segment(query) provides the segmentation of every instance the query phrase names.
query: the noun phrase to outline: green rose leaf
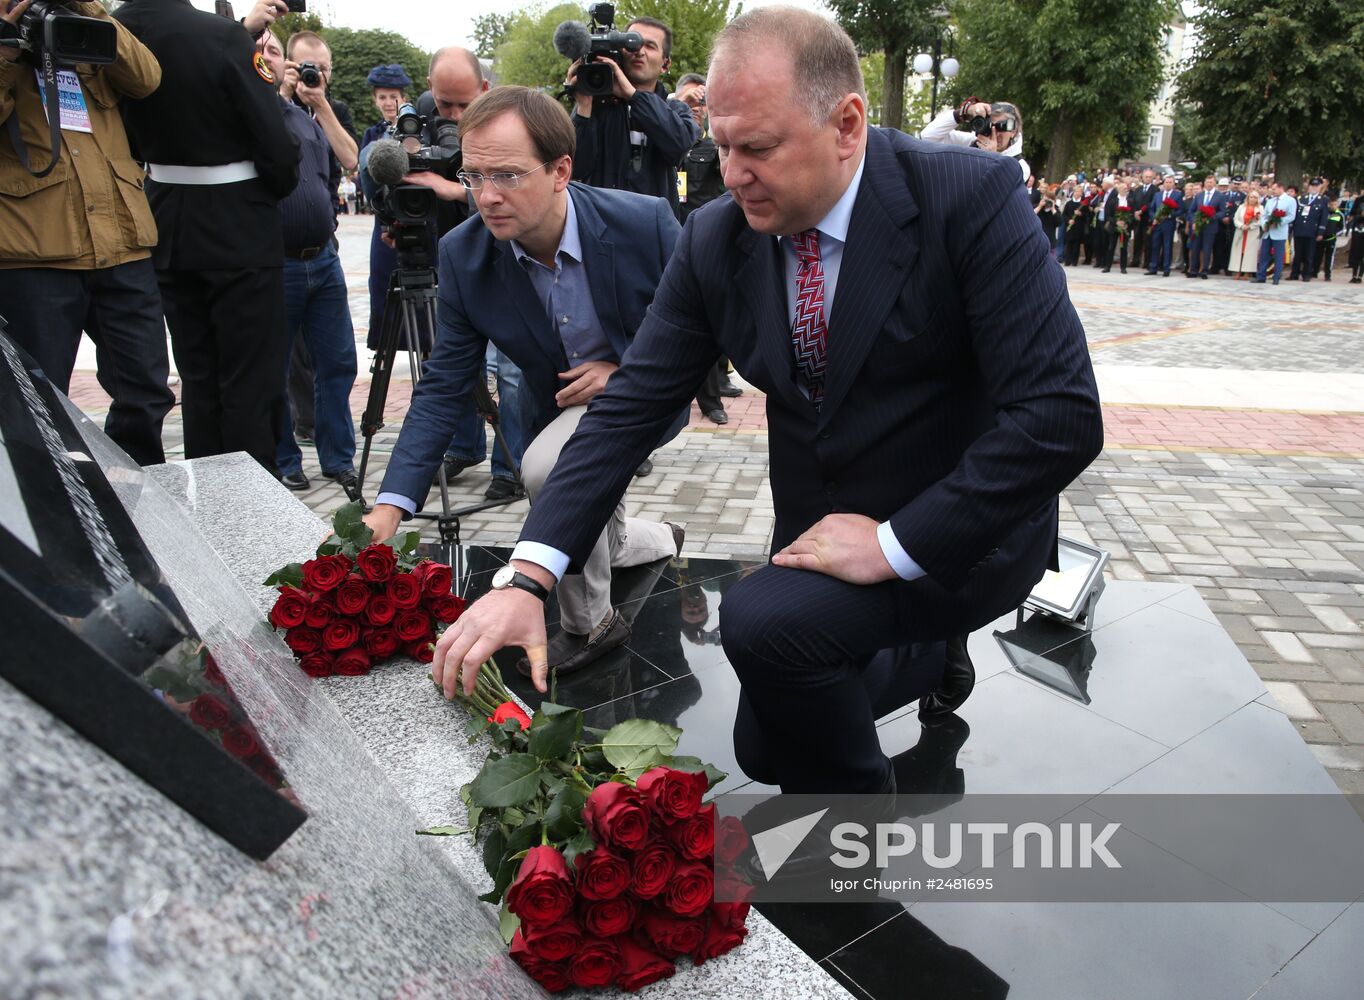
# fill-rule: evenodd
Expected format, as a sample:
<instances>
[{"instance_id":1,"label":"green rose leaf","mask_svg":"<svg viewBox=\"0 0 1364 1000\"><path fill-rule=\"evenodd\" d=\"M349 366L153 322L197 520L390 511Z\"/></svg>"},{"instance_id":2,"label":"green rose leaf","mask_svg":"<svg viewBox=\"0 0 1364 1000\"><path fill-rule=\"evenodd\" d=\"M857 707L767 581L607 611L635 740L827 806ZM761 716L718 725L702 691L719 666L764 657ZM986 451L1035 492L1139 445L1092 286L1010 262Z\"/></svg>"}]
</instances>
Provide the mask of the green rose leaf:
<instances>
[{"instance_id":1,"label":"green rose leaf","mask_svg":"<svg viewBox=\"0 0 1364 1000\"><path fill-rule=\"evenodd\" d=\"M300 563L294 562L287 565L277 570L265 579L264 586L274 586L287 585L295 587L301 587L303 580L302 567Z\"/></svg>"},{"instance_id":2,"label":"green rose leaf","mask_svg":"<svg viewBox=\"0 0 1364 1000\"><path fill-rule=\"evenodd\" d=\"M496 880L506 852L507 839L499 830L495 830L483 843L482 858L485 868L491 877Z\"/></svg>"},{"instance_id":3,"label":"green rose leaf","mask_svg":"<svg viewBox=\"0 0 1364 1000\"><path fill-rule=\"evenodd\" d=\"M564 782L554 794L545 813L544 821L550 837L555 840L569 839L583 829L582 810L588 798L588 792L580 786L572 783Z\"/></svg>"},{"instance_id":4,"label":"green rose leaf","mask_svg":"<svg viewBox=\"0 0 1364 1000\"><path fill-rule=\"evenodd\" d=\"M575 858L594 849L596 845L589 833L583 830L567 842L563 849L563 853L571 870L574 866Z\"/></svg>"},{"instance_id":5,"label":"green rose leaf","mask_svg":"<svg viewBox=\"0 0 1364 1000\"><path fill-rule=\"evenodd\" d=\"M727 773L693 756L679 755L663 761L661 763L676 770L692 773L704 772L708 779L708 789L713 788L727 777Z\"/></svg>"},{"instance_id":6,"label":"green rose leaf","mask_svg":"<svg viewBox=\"0 0 1364 1000\"><path fill-rule=\"evenodd\" d=\"M501 808L525 804L534 796L539 787L540 763L535 757L528 754L512 754L485 765L474 781L470 790L470 804L486 807Z\"/></svg>"},{"instance_id":7,"label":"green rose leaf","mask_svg":"<svg viewBox=\"0 0 1364 1000\"><path fill-rule=\"evenodd\" d=\"M559 759L567 754L582 732L583 715L581 711L556 705L547 702L542 704L533 719L529 731L529 753L543 761Z\"/></svg>"},{"instance_id":8,"label":"green rose leaf","mask_svg":"<svg viewBox=\"0 0 1364 1000\"><path fill-rule=\"evenodd\" d=\"M676 747L683 731L676 727L645 719L630 719L611 728L601 739L602 750L607 760L618 769L628 771L645 769L660 757L670 755Z\"/></svg>"},{"instance_id":9,"label":"green rose leaf","mask_svg":"<svg viewBox=\"0 0 1364 1000\"><path fill-rule=\"evenodd\" d=\"M453 826L439 826L416 831L417 835L432 836L459 836L473 832L469 829L463 829Z\"/></svg>"},{"instance_id":10,"label":"green rose leaf","mask_svg":"<svg viewBox=\"0 0 1364 1000\"><path fill-rule=\"evenodd\" d=\"M499 919L499 929L505 944L510 945L516 931L521 925L520 918L508 910L504 905L500 912Z\"/></svg>"}]
</instances>

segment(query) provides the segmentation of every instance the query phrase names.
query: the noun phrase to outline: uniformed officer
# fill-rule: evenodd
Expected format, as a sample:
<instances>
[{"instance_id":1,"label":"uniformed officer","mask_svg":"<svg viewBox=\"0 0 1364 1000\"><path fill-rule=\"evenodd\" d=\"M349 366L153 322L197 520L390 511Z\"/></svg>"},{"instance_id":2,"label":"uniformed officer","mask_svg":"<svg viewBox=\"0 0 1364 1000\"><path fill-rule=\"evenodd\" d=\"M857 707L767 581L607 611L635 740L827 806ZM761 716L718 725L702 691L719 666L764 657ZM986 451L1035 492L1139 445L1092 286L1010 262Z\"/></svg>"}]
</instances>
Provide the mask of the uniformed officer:
<instances>
[{"instance_id":1,"label":"uniformed officer","mask_svg":"<svg viewBox=\"0 0 1364 1000\"><path fill-rule=\"evenodd\" d=\"M125 117L134 155L148 164L146 191L161 234L154 259L181 384L186 458L244 450L273 473L284 389L285 351L282 230L277 204L298 182L298 145L286 129L273 76L241 24L195 9L185 0L127 0L114 15L155 55L162 68L162 86L151 96L125 104Z\"/></svg>"}]
</instances>

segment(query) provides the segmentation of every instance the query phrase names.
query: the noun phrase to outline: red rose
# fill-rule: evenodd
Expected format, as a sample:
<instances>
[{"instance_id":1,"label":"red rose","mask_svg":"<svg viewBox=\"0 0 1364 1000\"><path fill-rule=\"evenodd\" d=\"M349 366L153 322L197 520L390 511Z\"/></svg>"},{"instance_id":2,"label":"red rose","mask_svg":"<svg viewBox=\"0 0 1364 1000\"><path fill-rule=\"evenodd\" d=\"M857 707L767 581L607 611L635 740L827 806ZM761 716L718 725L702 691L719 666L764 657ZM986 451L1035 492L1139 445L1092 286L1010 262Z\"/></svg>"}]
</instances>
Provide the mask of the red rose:
<instances>
[{"instance_id":1,"label":"red rose","mask_svg":"<svg viewBox=\"0 0 1364 1000\"><path fill-rule=\"evenodd\" d=\"M365 629L362 636L362 644L366 650L376 662L386 659L396 653L400 645L399 638L393 630L385 628Z\"/></svg>"},{"instance_id":2,"label":"red rose","mask_svg":"<svg viewBox=\"0 0 1364 1000\"><path fill-rule=\"evenodd\" d=\"M397 614L394 627L399 638L405 642L411 642L423 638L432 632L430 618L425 612L408 610Z\"/></svg>"},{"instance_id":3,"label":"red rose","mask_svg":"<svg viewBox=\"0 0 1364 1000\"><path fill-rule=\"evenodd\" d=\"M662 840L657 838L652 840L633 857L631 864L631 892L637 897L643 899L652 899L663 890L676 867L677 859L673 850Z\"/></svg>"},{"instance_id":4,"label":"red rose","mask_svg":"<svg viewBox=\"0 0 1364 1000\"><path fill-rule=\"evenodd\" d=\"M741 944L749 931L742 925L737 928L729 928L713 918L708 924L702 942L691 956L694 963L699 965L710 959L724 954Z\"/></svg>"},{"instance_id":5,"label":"red rose","mask_svg":"<svg viewBox=\"0 0 1364 1000\"><path fill-rule=\"evenodd\" d=\"M242 758L251 757L260 750L260 745L254 733L248 723L229 728L223 732L222 741L224 748L235 757Z\"/></svg>"},{"instance_id":6,"label":"red rose","mask_svg":"<svg viewBox=\"0 0 1364 1000\"><path fill-rule=\"evenodd\" d=\"M488 721L500 725L509 719L516 719L523 731L529 728L531 724L531 719L520 706L513 702L509 701L497 706L493 716L488 717ZM605 898L603 897L588 897L592 898Z\"/></svg>"},{"instance_id":7,"label":"red rose","mask_svg":"<svg viewBox=\"0 0 1364 1000\"><path fill-rule=\"evenodd\" d=\"M683 857L693 860L704 860L710 857L714 849L715 831L715 806L711 804L706 806L694 816L664 828L664 835Z\"/></svg>"},{"instance_id":8,"label":"red rose","mask_svg":"<svg viewBox=\"0 0 1364 1000\"><path fill-rule=\"evenodd\" d=\"M365 620L372 626L384 626L392 623L397 612L396 607L390 598L384 594L379 594L371 598L364 612Z\"/></svg>"},{"instance_id":9,"label":"red rose","mask_svg":"<svg viewBox=\"0 0 1364 1000\"><path fill-rule=\"evenodd\" d=\"M269 621L275 628L291 628L303 624L308 605L308 596L296 588L287 585L278 588L280 595L269 614Z\"/></svg>"},{"instance_id":10,"label":"red rose","mask_svg":"<svg viewBox=\"0 0 1364 1000\"><path fill-rule=\"evenodd\" d=\"M509 950L510 957L520 965L524 971L539 983L547 992L554 993L563 991L571 984L566 971L563 967L539 959L529 950L521 928L515 932Z\"/></svg>"},{"instance_id":11,"label":"red rose","mask_svg":"<svg viewBox=\"0 0 1364 1000\"><path fill-rule=\"evenodd\" d=\"M670 882L661 895L661 900L668 910L680 916L697 916L709 906L713 898L713 873L709 866L700 862L693 861L679 864Z\"/></svg>"},{"instance_id":12,"label":"red rose","mask_svg":"<svg viewBox=\"0 0 1364 1000\"><path fill-rule=\"evenodd\" d=\"M200 728L214 730L225 728L232 721L232 712L225 703L212 694L201 694L191 704L189 715L192 722Z\"/></svg>"},{"instance_id":13,"label":"red rose","mask_svg":"<svg viewBox=\"0 0 1364 1000\"><path fill-rule=\"evenodd\" d=\"M452 592L452 571L449 565L427 560L418 564L414 571L414 575L420 573L423 595L434 597Z\"/></svg>"},{"instance_id":14,"label":"red rose","mask_svg":"<svg viewBox=\"0 0 1364 1000\"><path fill-rule=\"evenodd\" d=\"M703 797L708 787L708 779L703 772L690 773L666 767L657 767L643 773L636 782L636 788L645 798L651 812L666 823L687 819L695 815L701 807Z\"/></svg>"},{"instance_id":15,"label":"red rose","mask_svg":"<svg viewBox=\"0 0 1364 1000\"><path fill-rule=\"evenodd\" d=\"M203 654L203 664L202 671L204 680L211 685L219 687L227 687L227 682L211 653L205 650Z\"/></svg>"},{"instance_id":16,"label":"red rose","mask_svg":"<svg viewBox=\"0 0 1364 1000\"><path fill-rule=\"evenodd\" d=\"M636 851L646 842L648 831L648 817L642 798L636 790L622 783L609 781L594 788L583 809L583 820L594 841Z\"/></svg>"},{"instance_id":17,"label":"red rose","mask_svg":"<svg viewBox=\"0 0 1364 1000\"><path fill-rule=\"evenodd\" d=\"M304 624L313 629L322 629L335 617L336 613L334 606L328 598L323 595L315 594L310 601L305 617Z\"/></svg>"},{"instance_id":18,"label":"red rose","mask_svg":"<svg viewBox=\"0 0 1364 1000\"><path fill-rule=\"evenodd\" d=\"M674 963L664 958L655 952L643 947L625 935L616 939L621 958L621 970L616 981L617 986L629 992L634 992L649 984L673 976L675 969Z\"/></svg>"},{"instance_id":19,"label":"red rose","mask_svg":"<svg viewBox=\"0 0 1364 1000\"><path fill-rule=\"evenodd\" d=\"M334 671L333 657L328 653L324 652L316 652L301 657L299 663L304 672L312 677L324 677L332 675Z\"/></svg>"},{"instance_id":20,"label":"red rose","mask_svg":"<svg viewBox=\"0 0 1364 1000\"><path fill-rule=\"evenodd\" d=\"M360 627L355 621L348 619L342 619L333 622L326 627L322 633L322 648L328 651L338 651L347 649L357 643L360 638Z\"/></svg>"},{"instance_id":21,"label":"red rose","mask_svg":"<svg viewBox=\"0 0 1364 1000\"><path fill-rule=\"evenodd\" d=\"M626 859L609 847L599 846L587 854L579 857L576 863L579 868L578 879L578 892L584 899L598 901L613 899L621 895L630 884L630 867Z\"/></svg>"},{"instance_id":22,"label":"red rose","mask_svg":"<svg viewBox=\"0 0 1364 1000\"><path fill-rule=\"evenodd\" d=\"M420 581L410 573L398 572L389 582L385 594L398 609L414 609L420 602L422 593Z\"/></svg>"},{"instance_id":23,"label":"red rose","mask_svg":"<svg viewBox=\"0 0 1364 1000\"><path fill-rule=\"evenodd\" d=\"M537 958L546 962L558 962L568 958L577 950L582 941L582 931L571 915L551 924L524 924L520 929L528 949Z\"/></svg>"},{"instance_id":24,"label":"red rose","mask_svg":"<svg viewBox=\"0 0 1364 1000\"><path fill-rule=\"evenodd\" d=\"M753 893L753 887L739 880L727 879L717 884L715 891L716 900L710 906L710 917L712 921L718 921L730 930L743 927L750 910L750 900Z\"/></svg>"},{"instance_id":25,"label":"red rose","mask_svg":"<svg viewBox=\"0 0 1364 1000\"><path fill-rule=\"evenodd\" d=\"M636 901L630 895L622 895L612 899L587 901L580 904L580 914L586 933L602 938L609 938L629 930L634 924L638 909Z\"/></svg>"},{"instance_id":26,"label":"red rose","mask_svg":"<svg viewBox=\"0 0 1364 1000\"><path fill-rule=\"evenodd\" d=\"M663 910L651 909L642 916L640 924L640 934L643 939L664 956L671 958L696 951L705 937L706 923L701 919L680 917Z\"/></svg>"},{"instance_id":27,"label":"red rose","mask_svg":"<svg viewBox=\"0 0 1364 1000\"><path fill-rule=\"evenodd\" d=\"M336 674L346 676L359 676L368 673L372 664L369 654L363 649L357 647L343 650L334 660L334 669Z\"/></svg>"},{"instance_id":28,"label":"red rose","mask_svg":"<svg viewBox=\"0 0 1364 1000\"><path fill-rule=\"evenodd\" d=\"M317 630L301 627L288 629L283 640L296 655L300 656L319 651L322 647L322 635Z\"/></svg>"},{"instance_id":29,"label":"red rose","mask_svg":"<svg viewBox=\"0 0 1364 1000\"><path fill-rule=\"evenodd\" d=\"M317 593L331 591L340 585L349 574L352 568L352 563L347 557L341 554L318 557L303 564L302 569L304 588Z\"/></svg>"},{"instance_id":30,"label":"red rose","mask_svg":"<svg viewBox=\"0 0 1364 1000\"><path fill-rule=\"evenodd\" d=\"M428 610L438 621L448 624L454 622L461 616L467 605L465 600L450 594L443 594L435 597L428 597L426 604Z\"/></svg>"},{"instance_id":31,"label":"red rose","mask_svg":"<svg viewBox=\"0 0 1364 1000\"><path fill-rule=\"evenodd\" d=\"M404 651L405 655L420 662L429 663L434 660L434 646L428 637L404 645Z\"/></svg>"},{"instance_id":32,"label":"red rose","mask_svg":"<svg viewBox=\"0 0 1364 1000\"><path fill-rule=\"evenodd\" d=\"M620 952L614 941L587 939L569 964L569 976L573 984L579 987L588 988L608 985L614 981L621 968Z\"/></svg>"},{"instance_id":33,"label":"red rose","mask_svg":"<svg viewBox=\"0 0 1364 1000\"><path fill-rule=\"evenodd\" d=\"M385 543L374 543L361 550L356 556L356 565L365 579L371 582L381 583L386 581L393 575L397 565L397 556L393 548Z\"/></svg>"},{"instance_id":34,"label":"red rose","mask_svg":"<svg viewBox=\"0 0 1364 1000\"><path fill-rule=\"evenodd\" d=\"M750 838L738 817L727 816L720 819L716 827L715 856L718 863L729 865L749 846Z\"/></svg>"},{"instance_id":35,"label":"red rose","mask_svg":"<svg viewBox=\"0 0 1364 1000\"><path fill-rule=\"evenodd\" d=\"M342 614L348 616L358 615L369 602L371 595L371 590L361 577L351 576L346 579L336 591L336 608Z\"/></svg>"},{"instance_id":36,"label":"red rose","mask_svg":"<svg viewBox=\"0 0 1364 1000\"><path fill-rule=\"evenodd\" d=\"M531 848L521 863L516 876L506 894L507 908L526 924L544 924L557 922L567 914L573 902L573 882L563 855L556 848L541 845Z\"/></svg>"}]
</instances>

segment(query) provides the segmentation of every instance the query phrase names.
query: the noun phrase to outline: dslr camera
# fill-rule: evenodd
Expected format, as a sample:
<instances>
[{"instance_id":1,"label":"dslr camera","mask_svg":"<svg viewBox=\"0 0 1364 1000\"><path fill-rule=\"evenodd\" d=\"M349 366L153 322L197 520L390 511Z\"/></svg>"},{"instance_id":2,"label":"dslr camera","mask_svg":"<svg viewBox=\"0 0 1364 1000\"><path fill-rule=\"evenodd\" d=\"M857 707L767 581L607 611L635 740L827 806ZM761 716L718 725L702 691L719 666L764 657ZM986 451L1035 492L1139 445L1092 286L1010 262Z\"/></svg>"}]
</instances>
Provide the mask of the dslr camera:
<instances>
[{"instance_id":1,"label":"dslr camera","mask_svg":"<svg viewBox=\"0 0 1364 1000\"><path fill-rule=\"evenodd\" d=\"M323 86L323 79L319 67L311 61L306 61L298 65L299 82L311 88L317 88Z\"/></svg>"},{"instance_id":2,"label":"dslr camera","mask_svg":"<svg viewBox=\"0 0 1364 1000\"><path fill-rule=\"evenodd\" d=\"M624 68L624 51L637 52L643 45L642 36L637 32L620 32L615 30L615 3L598 1L587 8L589 22L587 28L575 21L565 21L555 30L554 43L560 54L571 60L581 60L574 89L577 94L596 97L610 97L614 88L614 74L607 61L613 61Z\"/></svg>"},{"instance_id":3,"label":"dslr camera","mask_svg":"<svg viewBox=\"0 0 1364 1000\"><path fill-rule=\"evenodd\" d=\"M47 64L69 66L82 63L100 65L113 63L116 58L117 34L112 21L75 14L65 0L35 0L13 26L0 20L0 43L19 48L27 61L40 68Z\"/></svg>"}]
</instances>

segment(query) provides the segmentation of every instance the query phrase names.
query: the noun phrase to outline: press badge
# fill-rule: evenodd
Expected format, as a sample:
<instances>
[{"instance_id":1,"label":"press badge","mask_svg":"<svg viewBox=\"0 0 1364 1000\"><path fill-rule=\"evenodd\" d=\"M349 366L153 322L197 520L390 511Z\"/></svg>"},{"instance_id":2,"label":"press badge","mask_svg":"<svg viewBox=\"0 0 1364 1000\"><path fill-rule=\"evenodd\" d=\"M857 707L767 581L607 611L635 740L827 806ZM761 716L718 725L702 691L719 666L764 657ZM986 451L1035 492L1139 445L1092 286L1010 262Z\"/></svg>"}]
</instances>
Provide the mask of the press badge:
<instances>
[{"instance_id":1,"label":"press badge","mask_svg":"<svg viewBox=\"0 0 1364 1000\"><path fill-rule=\"evenodd\" d=\"M60 127L64 130L88 133L93 132L85 96L81 89L78 76L73 70L57 70L56 75L60 113ZM40 71L34 70L38 88L42 100L45 114L47 111L47 96L44 79Z\"/></svg>"}]
</instances>

